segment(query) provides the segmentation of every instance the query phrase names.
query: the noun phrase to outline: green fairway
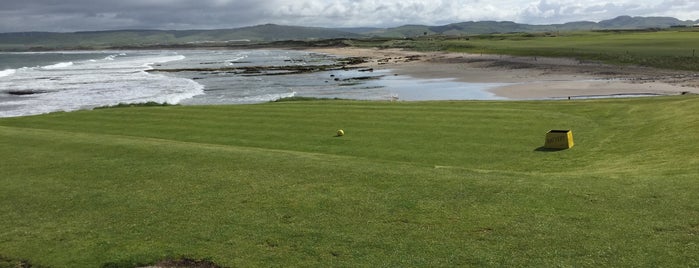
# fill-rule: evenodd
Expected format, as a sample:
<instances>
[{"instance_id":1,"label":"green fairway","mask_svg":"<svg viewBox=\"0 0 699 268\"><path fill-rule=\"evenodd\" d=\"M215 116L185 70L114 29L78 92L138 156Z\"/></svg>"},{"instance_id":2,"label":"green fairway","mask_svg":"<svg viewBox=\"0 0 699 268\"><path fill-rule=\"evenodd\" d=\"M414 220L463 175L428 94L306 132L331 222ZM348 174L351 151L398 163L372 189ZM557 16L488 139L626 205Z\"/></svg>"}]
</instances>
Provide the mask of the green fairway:
<instances>
[{"instance_id":1,"label":"green fairway","mask_svg":"<svg viewBox=\"0 0 699 268\"><path fill-rule=\"evenodd\" d=\"M699 96L563 101L368 102L360 101L304 101L232 106L180 106L116 108L0 119L0 266L19 260L46 267L133 267L172 257L207 259L226 267L433 267L438 266L621 267L699 267ZM572 129L576 145L570 150L543 151L544 135L550 129ZM344 129L345 136L335 137L337 129Z\"/></svg>"}]
</instances>

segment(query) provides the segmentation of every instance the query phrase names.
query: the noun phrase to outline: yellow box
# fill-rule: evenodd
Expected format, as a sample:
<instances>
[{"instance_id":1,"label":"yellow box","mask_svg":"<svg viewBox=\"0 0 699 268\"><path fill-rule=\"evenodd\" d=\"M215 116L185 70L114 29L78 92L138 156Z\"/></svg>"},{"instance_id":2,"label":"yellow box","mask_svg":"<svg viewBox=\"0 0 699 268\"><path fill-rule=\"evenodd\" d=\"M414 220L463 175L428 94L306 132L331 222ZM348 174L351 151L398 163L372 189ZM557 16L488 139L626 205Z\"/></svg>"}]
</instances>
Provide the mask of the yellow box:
<instances>
[{"instance_id":1,"label":"yellow box","mask_svg":"<svg viewBox=\"0 0 699 268\"><path fill-rule=\"evenodd\" d=\"M546 135L546 139L545 143L544 148L551 149L566 149L570 148L574 146L573 135L571 130L550 130Z\"/></svg>"}]
</instances>

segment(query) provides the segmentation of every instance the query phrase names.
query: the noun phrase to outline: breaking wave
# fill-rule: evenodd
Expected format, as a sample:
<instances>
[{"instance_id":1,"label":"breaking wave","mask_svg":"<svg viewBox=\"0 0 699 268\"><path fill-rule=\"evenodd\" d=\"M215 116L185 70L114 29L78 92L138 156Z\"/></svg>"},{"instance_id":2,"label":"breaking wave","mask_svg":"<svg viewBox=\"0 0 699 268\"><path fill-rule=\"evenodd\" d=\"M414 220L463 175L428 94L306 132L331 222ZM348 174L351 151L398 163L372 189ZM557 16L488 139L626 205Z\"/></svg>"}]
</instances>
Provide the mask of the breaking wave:
<instances>
[{"instance_id":1,"label":"breaking wave","mask_svg":"<svg viewBox=\"0 0 699 268\"><path fill-rule=\"evenodd\" d=\"M17 71L14 69L5 69L7 70L0 71L0 77L3 77L12 75Z\"/></svg>"},{"instance_id":2,"label":"breaking wave","mask_svg":"<svg viewBox=\"0 0 699 268\"><path fill-rule=\"evenodd\" d=\"M289 92L289 93L267 94L258 95L254 96L250 96L237 99L240 103L252 103L269 102L274 101L285 98L290 98L296 96L297 92Z\"/></svg>"},{"instance_id":3,"label":"breaking wave","mask_svg":"<svg viewBox=\"0 0 699 268\"><path fill-rule=\"evenodd\" d=\"M125 103L154 102L176 104L184 100L204 93L204 86L191 79L148 73L147 70L152 69L152 65L185 59L182 55L163 54L159 52L140 52L142 53L117 54L103 58L71 62L65 62L39 67L11 69L0 72L0 109L0 117L7 117L40 114L61 111L71 111ZM20 92L28 94L11 94L14 92ZM33 92L41 92L41 94L30 94Z\"/></svg>"},{"instance_id":4,"label":"breaking wave","mask_svg":"<svg viewBox=\"0 0 699 268\"><path fill-rule=\"evenodd\" d=\"M42 68L47 70L64 68L69 67L75 64L72 62L60 62L62 63L58 63L41 67Z\"/></svg>"}]
</instances>

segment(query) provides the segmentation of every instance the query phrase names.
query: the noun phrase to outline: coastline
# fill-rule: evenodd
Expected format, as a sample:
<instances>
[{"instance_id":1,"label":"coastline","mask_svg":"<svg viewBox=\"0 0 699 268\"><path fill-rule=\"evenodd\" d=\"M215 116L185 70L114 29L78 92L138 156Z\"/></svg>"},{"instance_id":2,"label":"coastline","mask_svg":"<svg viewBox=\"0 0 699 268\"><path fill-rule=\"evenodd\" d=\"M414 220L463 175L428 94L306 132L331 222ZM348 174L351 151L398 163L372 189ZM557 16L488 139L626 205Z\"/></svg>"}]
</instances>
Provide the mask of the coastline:
<instances>
[{"instance_id":1,"label":"coastline","mask_svg":"<svg viewBox=\"0 0 699 268\"><path fill-rule=\"evenodd\" d=\"M373 68L379 70L391 70L397 74L426 79L452 78L462 82L479 83L507 83L507 85L488 90L500 97L517 100L534 99L555 99L572 97L595 96L662 95L699 94L699 74L687 71L659 69L635 66L617 66L591 62L581 62L573 59L561 58L523 57L500 55L485 55L461 53L404 51L399 49L378 49L345 47L341 48L312 48L307 51L343 56L368 58L368 62L359 65L364 68Z\"/></svg>"}]
</instances>

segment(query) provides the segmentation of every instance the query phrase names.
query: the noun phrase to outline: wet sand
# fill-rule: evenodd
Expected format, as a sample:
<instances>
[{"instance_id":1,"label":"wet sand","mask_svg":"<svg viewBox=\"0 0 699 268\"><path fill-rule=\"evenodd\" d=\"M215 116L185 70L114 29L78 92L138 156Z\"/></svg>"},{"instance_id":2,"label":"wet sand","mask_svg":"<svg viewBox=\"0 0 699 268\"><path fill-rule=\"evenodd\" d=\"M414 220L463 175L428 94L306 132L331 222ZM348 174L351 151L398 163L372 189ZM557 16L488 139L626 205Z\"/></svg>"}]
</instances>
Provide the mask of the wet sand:
<instances>
[{"instance_id":1,"label":"wet sand","mask_svg":"<svg viewBox=\"0 0 699 268\"><path fill-rule=\"evenodd\" d=\"M395 73L423 79L452 78L465 82L476 83L510 83L504 86L489 90L498 96L513 99L541 99L594 96L637 95L675 95L691 93L699 95L699 74L687 71L668 70L634 66L615 66L592 62L582 62L574 59L488 55L456 53L432 52L428 53L389 49L341 48L312 48L314 52L353 57L367 57L369 61L360 65L366 68L391 70Z\"/></svg>"}]
</instances>

